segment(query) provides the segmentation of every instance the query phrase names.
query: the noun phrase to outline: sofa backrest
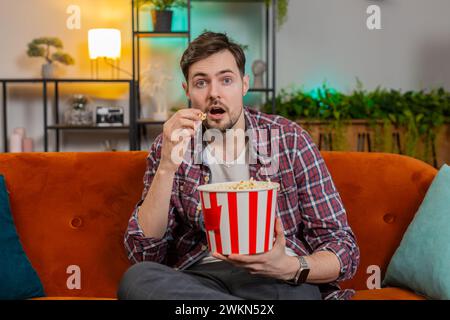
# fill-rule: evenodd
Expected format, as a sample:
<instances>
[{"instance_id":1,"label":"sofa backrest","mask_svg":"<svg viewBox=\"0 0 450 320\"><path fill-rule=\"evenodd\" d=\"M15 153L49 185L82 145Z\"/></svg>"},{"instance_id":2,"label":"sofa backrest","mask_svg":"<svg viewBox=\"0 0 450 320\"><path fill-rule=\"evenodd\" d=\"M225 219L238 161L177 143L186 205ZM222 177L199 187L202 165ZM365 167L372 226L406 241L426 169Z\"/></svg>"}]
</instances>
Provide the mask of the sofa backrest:
<instances>
[{"instance_id":1,"label":"sofa backrest","mask_svg":"<svg viewBox=\"0 0 450 320\"><path fill-rule=\"evenodd\" d=\"M399 244L409 224L412 220L423 199L428 188L437 172L435 168L419 160L405 156L383 153L343 152L321 152L324 158L346 209L349 223L355 233L361 254L360 265L354 278L342 283L343 288L367 289L367 279L379 267L382 280L391 258Z\"/></svg>"},{"instance_id":2,"label":"sofa backrest","mask_svg":"<svg viewBox=\"0 0 450 320\"><path fill-rule=\"evenodd\" d=\"M123 237L129 217L142 192L146 151L133 152L0 154L0 174L5 175L14 219L25 251L39 275L48 296L115 297L119 281L129 264L123 245ZM436 172L434 168L420 161L402 156L387 154L343 152L322 152L346 208L349 221L356 235L361 251L361 262L356 278L344 283L345 288L366 289L367 267L371 265L379 266L384 271L403 234L422 200ZM78 267L80 272L81 288L73 288Z\"/></svg>"},{"instance_id":3,"label":"sofa backrest","mask_svg":"<svg viewBox=\"0 0 450 320\"><path fill-rule=\"evenodd\" d=\"M129 217L142 192L146 152L104 152L99 153L48 153L0 154L0 174L4 174L10 194L11 209L24 249L41 279L47 296L115 297L120 278L129 265L123 243L123 237ZM70 289L76 282L74 276L78 266L81 273L81 289Z\"/></svg>"}]
</instances>

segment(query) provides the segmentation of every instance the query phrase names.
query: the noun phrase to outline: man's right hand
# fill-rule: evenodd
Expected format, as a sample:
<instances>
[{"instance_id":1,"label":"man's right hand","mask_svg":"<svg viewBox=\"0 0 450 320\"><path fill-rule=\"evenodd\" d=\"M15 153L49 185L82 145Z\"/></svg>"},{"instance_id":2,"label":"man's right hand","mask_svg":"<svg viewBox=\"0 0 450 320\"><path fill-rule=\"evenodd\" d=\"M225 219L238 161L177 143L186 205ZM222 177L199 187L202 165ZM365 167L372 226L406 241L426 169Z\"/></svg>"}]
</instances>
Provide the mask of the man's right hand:
<instances>
[{"instance_id":1,"label":"man's right hand","mask_svg":"<svg viewBox=\"0 0 450 320\"><path fill-rule=\"evenodd\" d=\"M170 172L175 172L181 163L180 158L184 157L184 154L177 157L172 157L172 152L178 144L182 143L182 150L187 151L187 145L190 141L191 137L195 134L196 130L201 126L201 122L200 118L202 113L200 110L192 108L186 108L178 111L168 120L165 123L163 127L163 135L161 155L161 162L160 164L161 168Z\"/></svg>"}]
</instances>

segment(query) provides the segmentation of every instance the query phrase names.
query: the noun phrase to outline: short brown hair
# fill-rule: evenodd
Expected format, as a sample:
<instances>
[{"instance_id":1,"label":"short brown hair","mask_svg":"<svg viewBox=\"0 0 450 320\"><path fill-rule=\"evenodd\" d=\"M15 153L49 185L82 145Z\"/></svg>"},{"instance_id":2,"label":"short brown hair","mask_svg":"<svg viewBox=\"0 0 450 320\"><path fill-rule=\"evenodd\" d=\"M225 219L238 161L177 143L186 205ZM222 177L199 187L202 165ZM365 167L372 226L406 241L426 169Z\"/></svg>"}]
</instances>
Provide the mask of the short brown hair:
<instances>
[{"instance_id":1,"label":"short brown hair","mask_svg":"<svg viewBox=\"0 0 450 320\"><path fill-rule=\"evenodd\" d=\"M216 53L226 50L230 51L234 57L242 78L245 73L245 64L246 60L245 55L241 46L229 39L226 34L220 33L216 33L207 31L203 33L190 43L188 47L183 54L180 63L181 68L187 82L188 78L189 67L196 62L204 59Z\"/></svg>"}]
</instances>

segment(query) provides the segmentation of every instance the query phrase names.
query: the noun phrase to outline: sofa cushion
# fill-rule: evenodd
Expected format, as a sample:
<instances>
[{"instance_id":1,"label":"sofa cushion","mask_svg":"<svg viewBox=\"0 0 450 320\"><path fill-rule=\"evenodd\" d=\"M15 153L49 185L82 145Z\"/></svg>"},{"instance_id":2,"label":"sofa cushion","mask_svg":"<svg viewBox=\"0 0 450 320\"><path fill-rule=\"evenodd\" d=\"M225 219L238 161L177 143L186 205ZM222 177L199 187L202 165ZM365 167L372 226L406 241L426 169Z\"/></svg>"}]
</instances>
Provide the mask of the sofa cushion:
<instances>
[{"instance_id":1,"label":"sofa cushion","mask_svg":"<svg viewBox=\"0 0 450 320\"><path fill-rule=\"evenodd\" d=\"M43 286L36 272L33 268L21 245L14 223L11 213L8 195L4 176L0 174L0 267L0 299L24 299L44 296Z\"/></svg>"},{"instance_id":2,"label":"sofa cushion","mask_svg":"<svg viewBox=\"0 0 450 320\"><path fill-rule=\"evenodd\" d=\"M370 290L361 290L355 292L357 293L353 296L352 300L425 300L425 297L416 294L408 290L397 288L389 287L391 288L386 288Z\"/></svg>"},{"instance_id":3,"label":"sofa cushion","mask_svg":"<svg viewBox=\"0 0 450 320\"><path fill-rule=\"evenodd\" d=\"M80 297L68 296L64 297L56 296L50 296L48 297L44 297L32 298L31 300L74 300L118 300L115 298L111 298L93 297Z\"/></svg>"},{"instance_id":4,"label":"sofa cushion","mask_svg":"<svg viewBox=\"0 0 450 320\"><path fill-rule=\"evenodd\" d=\"M24 249L42 281L47 296L60 296L101 297L115 298L121 277L130 265L125 249L123 240L128 220L135 205L141 197L147 152L132 152L52 153L14 153L0 154L0 173L6 177L10 194L10 202L14 215L14 221Z\"/></svg>"},{"instance_id":5,"label":"sofa cushion","mask_svg":"<svg viewBox=\"0 0 450 320\"><path fill-rule=\"evenodd\" d=\"M433 181L421 205L390 262L382 285L397 286L407 288L433 299L450 299L450 246L448 245L450 237L450 208L449 204L450 194L450 167L444 164Z\"/></svg>"}]
</instances>

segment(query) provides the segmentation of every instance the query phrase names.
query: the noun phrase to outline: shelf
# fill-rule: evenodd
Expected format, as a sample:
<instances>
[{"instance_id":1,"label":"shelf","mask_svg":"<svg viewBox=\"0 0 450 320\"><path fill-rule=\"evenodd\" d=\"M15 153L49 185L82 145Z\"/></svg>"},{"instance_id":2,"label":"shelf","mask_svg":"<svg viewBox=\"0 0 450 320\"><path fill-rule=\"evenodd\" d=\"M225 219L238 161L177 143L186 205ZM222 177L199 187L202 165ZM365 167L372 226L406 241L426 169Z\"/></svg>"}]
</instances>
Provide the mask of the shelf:
<instances>
[{"instance_id":1,"label":"shelf","mask_svg":"<svg viewBox=\"0 0 450 320\"><path fill-rule=\"evenodd\" d=\"M142 118L137 120L137 124L144 125L162 125L168 120L163 121L150 119L151 118Z\"/></svg>"},{"instance_id":2,"label":"shelf","mask_svg":"<svg viewBox=\"0 0 450 320\"><path fill-rule=\"evenodd\" d=\"M191 2L206 2L204 3L211 2L221 2L242 3L247 3L252 2L257 3L266 1L264 0L191 0Z\"/></svg>"},{"instance_id":3,"label":"shelf","mask_svg":"<svg viewBox=\"0 0 450 320\"><path fill-rule=\"evenodd\" d=\"M178 32L166 32L140 31L136 31L132 33L139 38L165 38L169 37L176 38L188 38L189 36L189 32L182 31Z\"/></svg>"},{"instance_id":4,"label":"shelf","mask_svg":"<svg viewBox=\"0 0 450 320\"><path fill-rule=\"evenodd\" d=\"M73 79L67 78L44 79L40 78L31 78L27 79L0 79L0 82L15 83L19 83L42 82L64 82L68 83L73 82L79 83L83 82L92 83L98 82L99 83L113 83L111 82L120 83L129 83L133 80L129 79L92 79L84 78L86 79L74 78Z\"/></svg>"},{"instance_id":5,"label":"shelf","mask_svg":"<svg viewBox=\"0 0 450 320\"><path fill-rule=\"evenodd\" d=\"M251 88L247 91L252 92L272 92L275 91L271 88Z\"/></svg>"},{"instance_id":6,"label":"shelf","mask_svg":"<svg viewBox=\"0 0 450 320\"><path fill-rule=\"evenodd\" d=\"M134 134L135 144L140 150L142 133L147 126L152 126L159 129L166 122L143 117L139 118L141 102L140 74L141 68L141 49L142 39L155 38L177 39L181 43L189 43L192 39L191 17L192 7L188 5L186 10L187 18L187 25L171 32L155 32L149 27L140 27L139 7L134 6L134 0L132 3L132 23L131 27L132 31L133 79L138 79L134 88L134 110L132 116L134 116L132 123L132 133ZM264 11L260 11L266 24L261 26L261 37L265 37L265 54L261 58L265 60L270 67L264 77L264 83L268 88L251 88L247 91L252 95L264 97L267 101L271 101L273 113L275 113L275 107L276 99L274 99L276 92L276 67L275 63L276 59L275 41L276 33L276 0L272 1L270 5L266 5L267 0L190 0L189 3L221 3L247 3L260 4ZM187 30L179 30L185 28ZM149 42L153 43L153 39Z\"/></svg>"},{"instance_id":7,"label":"shelf","mask_svg":"<svg viewBox=\"0 0 450 320\"><path fill-rule=\"evenodd\" d=\"M131 127L127 126L105 126L85 125L79 125L81 126L63 124L60 124L56 125L51 125L47 126L47 129L51 129L56 130L56 129L61 130L122 130L127 129L127 130Z\"/></svg>"}]
</instances>

